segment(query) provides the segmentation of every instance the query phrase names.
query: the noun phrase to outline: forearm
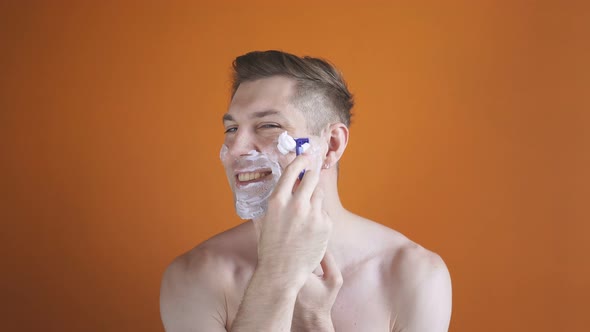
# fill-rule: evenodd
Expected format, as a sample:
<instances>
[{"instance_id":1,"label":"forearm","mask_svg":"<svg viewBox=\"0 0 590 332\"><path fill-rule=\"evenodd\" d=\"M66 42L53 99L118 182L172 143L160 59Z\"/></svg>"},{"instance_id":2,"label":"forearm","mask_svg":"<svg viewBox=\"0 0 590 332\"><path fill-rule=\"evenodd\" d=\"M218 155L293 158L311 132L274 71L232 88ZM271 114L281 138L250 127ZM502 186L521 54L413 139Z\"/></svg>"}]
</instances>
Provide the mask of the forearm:
<instances>
[{"instance_id":1,"label":"forearm","mask_svg":"<svg viewBox=\"0 0 590 332\"><path fill-rule=\"evenodd\" d=\"M290 332L294 308L300 286L293 280L279 277L275 277L263 271L257 270L254 274L246 290L230 332L270 331L269 332L281 331Z\"/></svg>"}]
</instances>

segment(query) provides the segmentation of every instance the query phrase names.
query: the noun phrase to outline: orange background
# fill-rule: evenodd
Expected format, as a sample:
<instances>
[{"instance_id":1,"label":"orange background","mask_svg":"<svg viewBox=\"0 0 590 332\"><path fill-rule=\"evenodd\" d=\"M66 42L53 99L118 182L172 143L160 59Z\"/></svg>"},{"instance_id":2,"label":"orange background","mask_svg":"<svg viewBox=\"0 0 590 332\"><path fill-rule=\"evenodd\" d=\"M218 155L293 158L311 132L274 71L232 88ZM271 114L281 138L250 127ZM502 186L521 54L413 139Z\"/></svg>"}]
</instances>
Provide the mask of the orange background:
<instances>
[{"instance_id":1,"label":"orange background","mask_svg":"<svg viewBox=\"0 0 590 332\"><path fill-rule=\"evenodd\" d=\"M344 205L354 212L388 225L442 256L451 270L454 298L451 331L583 331L589 326L590 271L588 262L590 227L590 7L583 2L479 1L432 3L373 1L357 4L298 1L283 5L268 1L247 5L218 0L213 6L196 2L163 2L159 5L115 1L98 4L3 1L0 7L1 81L0 102L0 203L2 266L2 331L162 331L158 307L160 279L165 266L176 256L213 235L239 223L218 156L223 137L221 119L228 102L230 64L234 57L254 49L276 49L328 58L342 70L357 100L350 144L341 164L341 192Z\"/></svg>"}]
</instances>

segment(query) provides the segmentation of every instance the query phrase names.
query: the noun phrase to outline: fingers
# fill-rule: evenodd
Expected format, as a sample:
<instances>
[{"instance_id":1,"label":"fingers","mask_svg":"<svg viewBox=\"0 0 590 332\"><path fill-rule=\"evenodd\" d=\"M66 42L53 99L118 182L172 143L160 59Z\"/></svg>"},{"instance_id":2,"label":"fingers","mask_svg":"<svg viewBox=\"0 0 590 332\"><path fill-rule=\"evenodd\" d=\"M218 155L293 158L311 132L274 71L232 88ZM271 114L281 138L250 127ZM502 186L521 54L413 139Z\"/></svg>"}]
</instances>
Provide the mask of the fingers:
<instances>
[{"instance_id":1,"label":"fingers","mask_svg":"<svg viewBox=\"0 0 590 332\"><path fill-rule=\"evenodd\" d=\"M294 159L285 169L275 188L276 195L285 197L291 195L296 184L300 173L305 170L305 175L296 188L296 192L303 197L310 198L319 181L321 160L317 155L301 154Z\"/></svg>"},{"instance_id":2,"label":"fingers","mask_svg":"<svg viewBox=\"0 0 590 332\"><path fill-rule=\"evenodd\" d=\"M292 190L296 182L299 175L305 168L309 167L309 157L304 154L298 156L286 167L275 188L275 195L286 197L291 196Z\"/></svg>"},{"instance_id":3,"label":"fingers","mask_svg":"<svg viewBox=\"0 0 590 332\"><path fill-rule=\"evenodd\" d=\"M319 181L320 175L320 167L321 161L319 156L310 156L310 167L306 170L305 175L301 181L297 189L296 194L304 198L311 198L316 188Z\"/></svg>"},{"instance_id":4,"label":"fingers","mask_svg":"<svg viewBox=\"0 0 590 332\"><path fill-rule=\"evenodd\" d=\"M323 279L332 284L340 286L343 281L341 272L337 265L335 260L333 256L329 250L327 250L320 264L322 268L323 272Z\"/></svg>"}]
</instances>

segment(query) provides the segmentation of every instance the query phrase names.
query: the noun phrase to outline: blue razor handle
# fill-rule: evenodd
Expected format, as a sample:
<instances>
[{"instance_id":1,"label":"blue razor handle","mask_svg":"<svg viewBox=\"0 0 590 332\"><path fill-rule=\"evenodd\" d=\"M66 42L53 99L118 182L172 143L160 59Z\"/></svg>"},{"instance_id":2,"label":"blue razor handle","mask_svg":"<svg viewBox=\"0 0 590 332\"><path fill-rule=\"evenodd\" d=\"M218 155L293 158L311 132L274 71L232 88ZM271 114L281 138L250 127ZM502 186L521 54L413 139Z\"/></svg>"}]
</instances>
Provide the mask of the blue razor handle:
<instances>
[{"instance_id":1,"label":"blue razor handle","mask_svg":"<svg viewBox=\"0 0 590 332\"><path fill-rule=\"evenodd\" d=\"M306 143L309 143L309 138L296 138L295 140L296 144L295 151L297 156L303 153L302 145ZM305 170L304 170L298 175L299 180L302 180L303 176L304 176Z\"/></svg>"}]
</instances>

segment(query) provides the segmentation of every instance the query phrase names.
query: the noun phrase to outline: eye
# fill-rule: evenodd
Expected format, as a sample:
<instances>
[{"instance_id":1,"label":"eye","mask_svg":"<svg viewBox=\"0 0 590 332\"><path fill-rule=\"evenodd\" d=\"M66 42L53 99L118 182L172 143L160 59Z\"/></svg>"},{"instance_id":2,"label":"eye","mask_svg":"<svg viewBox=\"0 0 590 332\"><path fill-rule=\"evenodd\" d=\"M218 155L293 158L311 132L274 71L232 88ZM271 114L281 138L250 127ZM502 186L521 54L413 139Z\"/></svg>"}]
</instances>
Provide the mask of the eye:
<instances>
[{"instance_id":1,"label":"eye","mask_svg":"<svg viewBox=\"0 0 590 332\"><path fill-rule=\"evenodd\" d=\"M263 124L259 126L259 128L266 129L280 128L282 127L278 124L274 123L266 123L268 124Z\"/></svg>"},{"instance_id":2,"label":"eye","mask_svg":"<svg viewBox=\"0 0 590 332\"><path fill-rule=\"evenodd\" d=\"M237 131L237 127L231 127L227 128L224 132L225 134L232 133L236 132Z\"/></svg>"}]
</instances>

